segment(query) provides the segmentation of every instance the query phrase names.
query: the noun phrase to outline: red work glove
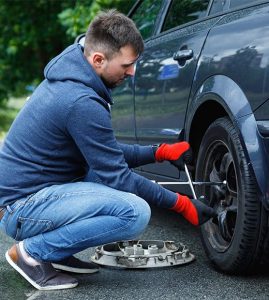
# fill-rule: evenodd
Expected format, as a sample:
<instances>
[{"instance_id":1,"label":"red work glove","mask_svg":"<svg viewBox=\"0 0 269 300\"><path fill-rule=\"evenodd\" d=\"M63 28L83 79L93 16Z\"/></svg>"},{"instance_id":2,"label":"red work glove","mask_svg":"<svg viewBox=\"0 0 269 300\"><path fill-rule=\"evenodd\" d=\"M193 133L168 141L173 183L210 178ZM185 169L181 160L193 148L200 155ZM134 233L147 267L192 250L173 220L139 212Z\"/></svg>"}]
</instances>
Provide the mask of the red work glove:
<instances>
[{"instance_id":1,"label":"red work glove","mask_svg":"<svg viewBox=\"0 0 269 300\"><path fill-rule=\"evenodd\" d=\"M176 203L171 209L181 214L188 221L194 225L201 225L206 222L211 218L215 217L216 213L213 208L210 207L205 204L200 200L195 199L191 199L186 196L185 196L178 194L178 197Z\"/></svg>"},{"instance_id":2,"label":"red work glove","mask_svg":"<svg viewBox=\"0 0 269 300\"><path fill-rule=\"evenodd\" d=\"M178 160L181 155L190 148L190 146L188 142L177 142L179 143L169 144L164 144L166 143L160 144L155 153L155 159L159 162L161 162L165 160L172 161Z\"/></svg>"},{"instance_id":3,"label":"red work glove","mask_svg":"<svg viewBox=\"0 0 269 300\"><path fill-rule=\"evenodd\" d=\"M189 143L184 141L185 142L180 142L173 144L161 144L157 149L155 153L155 159L159 162L166 160L170 161L170 163L177 167L179 169L184 170L184 164L190 165L192 161L192 151L190 147Z\"/></svg>"}]
</instances>

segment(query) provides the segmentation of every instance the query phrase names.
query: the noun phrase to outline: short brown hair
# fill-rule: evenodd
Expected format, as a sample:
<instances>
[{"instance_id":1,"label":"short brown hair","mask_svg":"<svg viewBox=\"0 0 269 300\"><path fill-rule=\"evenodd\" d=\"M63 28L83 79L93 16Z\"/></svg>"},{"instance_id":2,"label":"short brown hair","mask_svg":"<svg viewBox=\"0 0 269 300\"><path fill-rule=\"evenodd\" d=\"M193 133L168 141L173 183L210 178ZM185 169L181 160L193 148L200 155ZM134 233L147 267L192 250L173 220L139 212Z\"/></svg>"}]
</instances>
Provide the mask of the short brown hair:
<instances>
[{"instance_id":1,"label":"short brown hair","mask_svg":"<svg viewBox=\"0 0 269 300\"><path fill-rule=\"evenodd\" d=\"M110 10L103 12L99 13L95 18L90 24L86 34L85 40L84 51L86 56L90 55L91 51L99 51L106 55L107 59L111 59L121 48L127 45L131 46L137 55L140 55L144 49L144 45L142 37L140 33L132 20L123 14L115 10Z\"/></svg>"}]
</instances>

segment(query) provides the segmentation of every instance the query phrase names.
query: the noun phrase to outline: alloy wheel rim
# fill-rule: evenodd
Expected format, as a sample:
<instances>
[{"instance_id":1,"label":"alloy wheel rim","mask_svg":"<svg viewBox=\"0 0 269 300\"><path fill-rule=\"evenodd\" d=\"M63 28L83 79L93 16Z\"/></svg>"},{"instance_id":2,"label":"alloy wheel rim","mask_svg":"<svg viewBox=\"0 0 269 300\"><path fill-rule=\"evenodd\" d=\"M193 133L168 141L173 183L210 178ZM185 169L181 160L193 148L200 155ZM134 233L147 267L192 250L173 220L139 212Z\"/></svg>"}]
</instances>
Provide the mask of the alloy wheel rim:
<instances>
[{"instance_id":1,"label":"alloy wheel rim","mask_svg":"<svg viewBox=\"0 0 269 300\"><path fill-rule=\"evenodd\" d=\"M228 146L222 141L213 142L208 149L204 162L204 167L202 176L204 181L224 181L228 184L220 186L218 185L202 188L202 195L206 195L210 206L216 210L218 216L206 223L203 228L209 242L216 251L223 252L228 249L232 241L235 229L238 209L238 180L236 172L234 160Z\"/></svg>"}]
</instances>

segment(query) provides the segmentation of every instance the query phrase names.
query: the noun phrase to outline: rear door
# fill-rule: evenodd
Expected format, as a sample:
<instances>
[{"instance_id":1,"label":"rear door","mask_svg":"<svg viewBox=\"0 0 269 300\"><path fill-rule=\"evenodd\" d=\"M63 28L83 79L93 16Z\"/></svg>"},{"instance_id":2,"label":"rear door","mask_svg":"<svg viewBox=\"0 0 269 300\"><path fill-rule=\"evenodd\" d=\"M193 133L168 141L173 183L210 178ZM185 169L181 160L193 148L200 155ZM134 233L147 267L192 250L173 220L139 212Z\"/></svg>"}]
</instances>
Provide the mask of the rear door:
<instances>
[{"instance_id":1,"label":"rear door","mask_svg":"<svg viewBox=\"0 0 269 300\"><path fill-rule=\"evenodd\" d=\"M175 142L183 133L185 114L187 108L189 95L198 59L208 32L214 23L214 20L206 18L209 1L205 0L179 1L175 0L168 3L166 16L162 15L158 34L145 43L145 50L140 60L138 61L135 78L135 111L136 131L137 139L140 144L145 144L165 142ZM142 171L168 176L175 177L179 175L168 163L144 165ZM144 18L148 18L146 14ZM135 20L135 13L133 16Z\"/></svg>"}]
</instances>

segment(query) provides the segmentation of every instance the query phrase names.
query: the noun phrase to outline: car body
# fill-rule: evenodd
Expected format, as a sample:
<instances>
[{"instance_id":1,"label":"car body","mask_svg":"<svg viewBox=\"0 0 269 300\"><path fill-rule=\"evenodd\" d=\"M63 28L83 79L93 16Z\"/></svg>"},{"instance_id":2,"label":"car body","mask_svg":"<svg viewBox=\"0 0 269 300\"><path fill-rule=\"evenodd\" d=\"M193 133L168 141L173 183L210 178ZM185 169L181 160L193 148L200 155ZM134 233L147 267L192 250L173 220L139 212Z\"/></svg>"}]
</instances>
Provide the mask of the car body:
<instances>
[{"instance_id":1,"label":"car body","mask_svg":"<svg viewBox=\"0 0 269 300\"><path fill-rule=\"evenodd\" d=\"M218 217L201 226L201 237L206 253L213 264L222 271L235 274L240 274L255 270L257 266L268 264L269 239L268 226L269 192L269 160L268 156L269 138L269 1L241 0L181 0L144 0L136 3L128 16L134 20L145 41L145 50L137 62L135 75L113 91L114 104L112 108L113 126L118 140L125 143L154 144L187 140L191 144L194 158L192 176L198 181L227 181L226 185L207 186L203 185L196 187L196 194L205 196L206 200L218 213ZM158 163L143 166L135 171L149 178L159 181L178 181L178 171L168 163ZM185 193L191 192L177 185L166 187ZM186 177L182 171L179 179L185 181Z\"/></svg>"}]
</instances>

